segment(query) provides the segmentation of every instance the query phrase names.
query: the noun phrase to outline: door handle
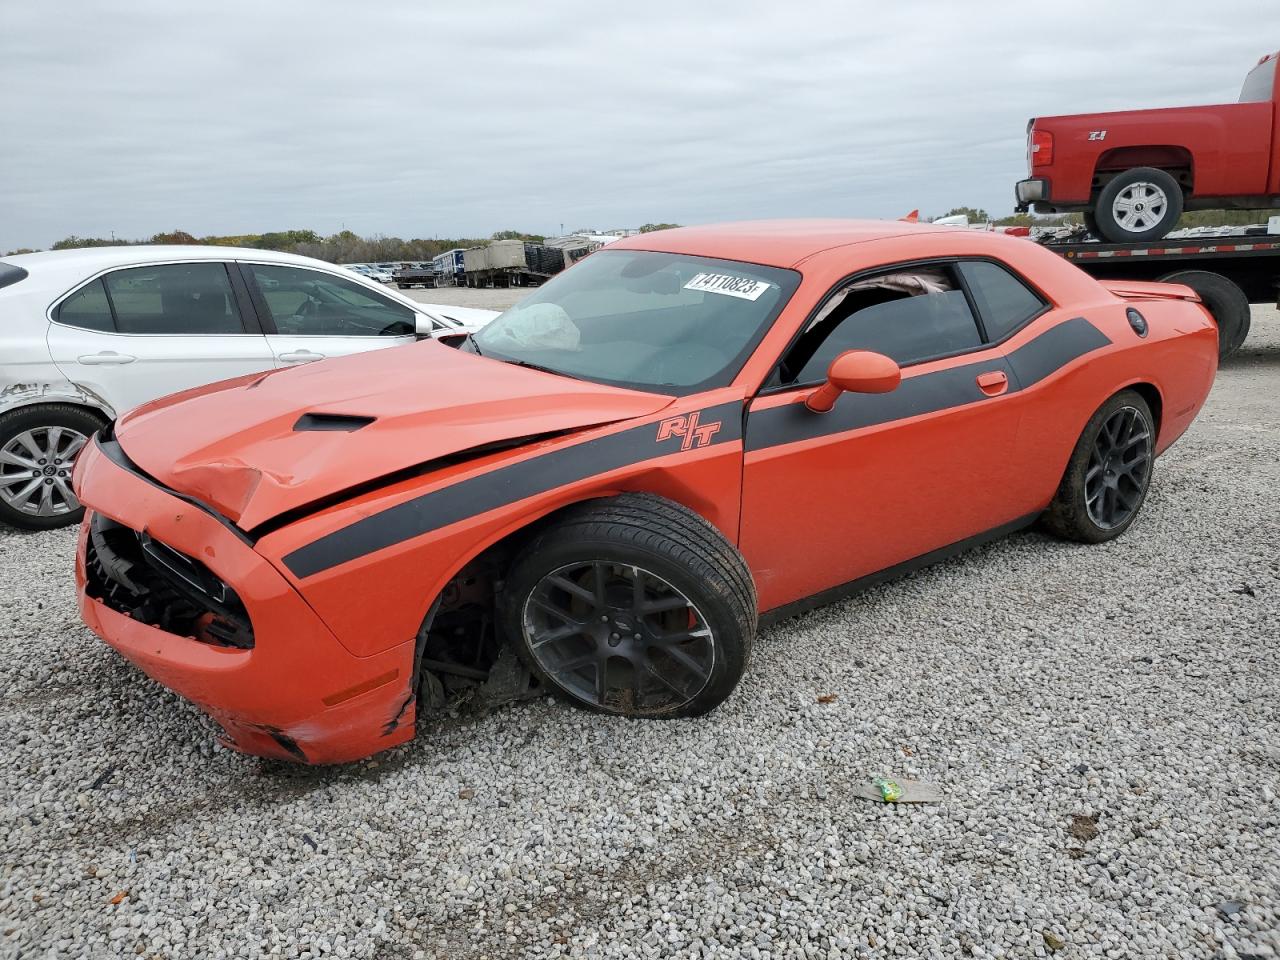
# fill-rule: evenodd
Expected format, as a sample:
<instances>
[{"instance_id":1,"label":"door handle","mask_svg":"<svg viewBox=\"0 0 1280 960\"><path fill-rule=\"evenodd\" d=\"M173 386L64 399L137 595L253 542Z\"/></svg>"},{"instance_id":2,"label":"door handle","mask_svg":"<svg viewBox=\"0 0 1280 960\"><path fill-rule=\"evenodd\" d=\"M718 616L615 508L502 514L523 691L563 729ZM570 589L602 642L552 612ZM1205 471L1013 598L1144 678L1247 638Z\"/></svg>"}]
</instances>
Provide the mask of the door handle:
<instances>
[{"instance_id":1,"label":"door handle","mask_svg":"<svg viewBox=\"0 0 1280 960\"><path fill-rule=\"evenodd\" d=\"M137 359L133 356L121 354L114 351L103 351L95 354L82 355L77 358L79 363L85 365L119 365L131 363Z\"/></svg>"},{"instance_id":2,"label":"door handle","mask_svg":"<svg viewBox=\"0 0 1280 960\"><path fill-rule=\"evenodd\" d=\"M324 359L326 355L306 350L299 350L280 354L279 359L284 362L293 363L298 363L309 362Z\"/></svg>"},{"instance_id":3,"label":"door handle","mask_svg":"<svg viewBox=\"0 0 1280 960\"><path fill-rule=\"evenodd\" d=\"M976 378L976 382L980 390L988 396L998 396L1006 392L1008 388L1008 377L1003 371L990 371L979 374Z\"/></svg>"}]
</instances>

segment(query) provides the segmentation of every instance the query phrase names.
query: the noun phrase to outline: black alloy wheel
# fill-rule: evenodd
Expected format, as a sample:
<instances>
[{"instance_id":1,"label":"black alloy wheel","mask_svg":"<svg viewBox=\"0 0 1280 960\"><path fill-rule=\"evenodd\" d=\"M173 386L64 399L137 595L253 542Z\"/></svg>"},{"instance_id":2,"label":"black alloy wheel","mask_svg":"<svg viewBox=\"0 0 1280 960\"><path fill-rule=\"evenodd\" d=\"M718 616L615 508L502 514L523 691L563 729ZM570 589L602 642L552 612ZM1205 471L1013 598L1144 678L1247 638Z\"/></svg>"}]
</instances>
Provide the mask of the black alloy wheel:
<instances>
[{"instance_id":1,"label":"black alloy wheel","mask_svg":"<svg viewBox=\"0 0 1280 960\"><path fill-rule=\"evenodd\" d=\"M1145 413L1133 406L1126 405L1113 412L1103 422L1095 440L1085 476L1085 501L1090 518L1102 529L1109 530L1124 526L1134 515L1142 503L1150 477L1152 458L1152 430Z\"/></svg>"},{"instance_id":2,"label":"black alloy wheel","mask_svg":"<svg viewBox=\"0 0 1280 960\"><path fill-rule=\"evenodd\" d=\"M693 602L664 578L637 565L603 560L586 560L560 567L542 577L527 596L522 617L527 649L539 668L562 690L591 707L635 716L667 714L686 708L710 682L716 665L716 643L709 623Z\"/></svg>"}]
</instances>

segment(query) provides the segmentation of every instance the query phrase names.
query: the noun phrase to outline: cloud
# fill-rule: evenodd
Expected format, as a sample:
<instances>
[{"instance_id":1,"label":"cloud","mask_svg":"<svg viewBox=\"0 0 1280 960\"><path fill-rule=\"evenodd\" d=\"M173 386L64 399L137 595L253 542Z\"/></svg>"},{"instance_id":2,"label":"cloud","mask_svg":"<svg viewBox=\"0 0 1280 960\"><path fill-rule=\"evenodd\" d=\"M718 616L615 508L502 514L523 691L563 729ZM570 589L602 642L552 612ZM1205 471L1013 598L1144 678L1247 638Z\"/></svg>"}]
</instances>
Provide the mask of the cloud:
<instances>
[{"instance_id":1,"label":"cloud","mask_svg":"<svg viewBox=\"0 0 1280 960\"><path fill-rule=\"evenodd\" d=\"M0 37L0 86L6 92L0 158L0 248L43 246L67 234L136 237L179 227L197 234L252 232L295 227L415 236L484 235L507 226L537 231L778 216L896 216L916 206L935 213L962 203L1009 211L1013 182L1024 174L1024 124L1031 115L1234 100L1246 71L1280 32L1275 0L1234 0L1213 16L1192 0L1087 0L1059 7L1001 0L777 3L651 0L643 5L489 2L481 4L359 3L318 0L192 5L150 0L104 5L84 0L12 6Z\"/></svg>"}]
</instances>

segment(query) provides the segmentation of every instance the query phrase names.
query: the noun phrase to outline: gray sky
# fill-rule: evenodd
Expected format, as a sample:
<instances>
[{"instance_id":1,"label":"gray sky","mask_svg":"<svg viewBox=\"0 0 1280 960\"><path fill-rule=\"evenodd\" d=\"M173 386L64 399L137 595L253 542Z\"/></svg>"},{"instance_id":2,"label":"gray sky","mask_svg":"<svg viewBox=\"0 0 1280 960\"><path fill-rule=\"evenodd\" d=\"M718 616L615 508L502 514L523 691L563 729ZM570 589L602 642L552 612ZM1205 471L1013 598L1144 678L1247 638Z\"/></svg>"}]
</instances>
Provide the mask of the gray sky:
<instances>
[{"instance_id":1,"label":"gray sky","mask_svg":"<svg viewBox=\"0 0 1280 960\"><path fill-rule=\"evenodd\" d=\"M140 237L179 227L200 236L297 228L404 236L483 236L506 227L534 231L784 216L899 216L914 207L935 215L961 203L1009 213L1014 181L1025 175L1025 122L1030 115L1231 101L1257 57L1280 46L1279 0L1083 0L1056 4L1017 0L790 0L650 0L629 4L552 0L357 3L350 0L120 0L10 0L0 32L0 249L46 245L66 235Z\"/></svg>"}]
</instances>

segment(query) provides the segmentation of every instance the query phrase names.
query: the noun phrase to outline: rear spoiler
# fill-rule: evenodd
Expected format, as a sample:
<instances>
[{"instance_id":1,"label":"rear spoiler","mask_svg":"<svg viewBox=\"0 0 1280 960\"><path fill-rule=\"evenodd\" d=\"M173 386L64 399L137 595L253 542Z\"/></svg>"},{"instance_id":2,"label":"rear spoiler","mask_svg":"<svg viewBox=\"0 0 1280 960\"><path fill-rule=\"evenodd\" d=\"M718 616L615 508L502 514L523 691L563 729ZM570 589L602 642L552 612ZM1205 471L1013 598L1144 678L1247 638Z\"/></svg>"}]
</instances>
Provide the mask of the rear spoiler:
<instances>
[{"instance_id":1,"label":"rear spoiler","mask_svg":"<svg viewBox=\"0 0 1280 960\"><path fill-rule=\"evenodd\" d=\"M1117 280L1104 280L1100 283L1111 293L1123 299L1132 300L1179 300L1200 302L1200 297L1191 287L1175 283L1167 283Z\"/></svg>"}]
</instances>

